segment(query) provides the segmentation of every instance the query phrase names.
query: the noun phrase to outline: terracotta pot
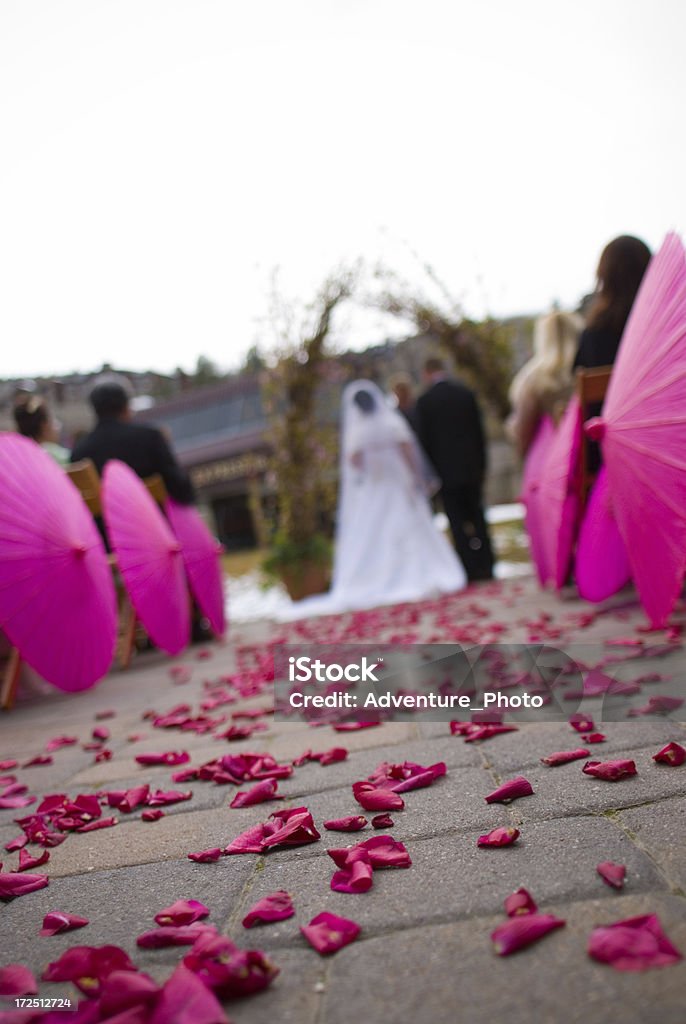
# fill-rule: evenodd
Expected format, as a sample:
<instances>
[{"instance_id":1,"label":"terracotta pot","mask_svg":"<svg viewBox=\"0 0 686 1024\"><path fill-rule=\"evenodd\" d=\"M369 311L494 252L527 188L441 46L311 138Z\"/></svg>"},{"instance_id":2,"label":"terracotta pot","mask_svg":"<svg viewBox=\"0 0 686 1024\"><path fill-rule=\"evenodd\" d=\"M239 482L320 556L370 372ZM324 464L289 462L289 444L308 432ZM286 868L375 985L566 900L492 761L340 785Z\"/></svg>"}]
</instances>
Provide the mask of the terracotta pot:
<instances>
[{"instance_id":1,"label":"terracotta pot","mask_svg":"<svg viewBox=\"0 0 686 1024\"><path fill-rule=\"evenodd\" d=\"M302 562L287 569L281 569L280 577L291 599L297 601L309 596L326 592L329 586L329 566L320 562Z\"/></svg>"}]
</instances>

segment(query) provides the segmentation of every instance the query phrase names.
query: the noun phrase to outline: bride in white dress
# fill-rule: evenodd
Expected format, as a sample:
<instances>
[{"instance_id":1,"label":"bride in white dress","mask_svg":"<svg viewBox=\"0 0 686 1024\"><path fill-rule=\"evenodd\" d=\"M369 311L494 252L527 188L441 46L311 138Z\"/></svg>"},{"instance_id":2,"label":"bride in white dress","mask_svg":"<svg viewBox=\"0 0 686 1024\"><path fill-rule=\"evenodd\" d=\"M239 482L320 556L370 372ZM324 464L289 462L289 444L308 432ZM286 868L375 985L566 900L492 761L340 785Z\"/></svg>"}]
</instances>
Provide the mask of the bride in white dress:
<instances>
[{"instance_id":1,"label":"bride in white dress","mask_svg":"<svg viewBox=\"0 0 686 1024\"><path fill-rule=\"evenodd\" d=\"M360 380L346 385L342 399L339 494L332 587L328 594L295 603L288 617L332 613L417 600L463 589L467 576L452 546L434 524L427 496L429 476L428 465L405 418L390 406L380 389L370 381Z\"/></svg>"}]
</instances>

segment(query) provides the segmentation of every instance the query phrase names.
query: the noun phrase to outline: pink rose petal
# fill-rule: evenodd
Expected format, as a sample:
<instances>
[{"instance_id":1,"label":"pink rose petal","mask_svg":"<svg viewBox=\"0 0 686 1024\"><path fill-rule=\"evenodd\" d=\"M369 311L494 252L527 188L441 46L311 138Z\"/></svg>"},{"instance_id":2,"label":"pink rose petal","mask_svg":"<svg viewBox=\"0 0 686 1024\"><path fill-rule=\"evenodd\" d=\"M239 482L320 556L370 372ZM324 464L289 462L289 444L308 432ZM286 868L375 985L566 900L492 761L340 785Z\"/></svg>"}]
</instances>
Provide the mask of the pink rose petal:
<instances>
[{"instance_id":1,"label":"pink rose petal","mask_svg":"<svg viewBox=\"0 0 686 1024\"><path fill-rule=\"evenodd\" d=\"M537 905L528 891L524 888L520 888L505 899L504 903L505 911L508 917L515 917L537 913Z\"/></svg>"},{"instance_id":2,"label":"pink rose petal","mask_svg":"<svg viewBox=\"0 0 686 1024\"><path fill-rule=\"evenodd\" d=\"M532 795L534 791L530 783L524 777L518 776L504 783L491 793L484 798L487 803L505 803L517 798Z\"/></svg>"},{"instance_id":3,"label":"pink rose petal","mask_svg":"<svg viewBox=\"0 0 686 1024\"><path fill-rule=\"evenodd\" d=\"M213 991L196 975L182 964L177 967L163 988L151 1016L146 1019L146 1024L230 1024Z\"/></svg>"},{"instance_id":4,"label":"pink rose petal","mask_svg":"<svg viewBox=\"0 0 686 1024\"><path fill-rule=\"evenodd\" d=\"M402 797L389 789L379 788L368 782L355 782L352 787L355 800L366 810L373 811L381 811L402 810L405 806Z\"/></svg>"},{"instance_id":5,"label":"pink rose petal","mask_svg":"<svg viewBox=\"0 0 686 1024\"><path fill-rule=\"evenodd\" d=\"M370 858L366 851L358 847L353 847L348 852L339 870L333 874L330 885L332 890L350 894L366 892L373 886L373 870ZM342 851L328 851L336 863L340 865L340 858L335 857Z\"/></svg>"},{"instance_id":6,"label":"pink rose petal","mask_svg":"<svg viewBox=\"0 0 686 1024\"><path fill-rule=\"evenodd\" d=\"M301 926L300 930L313 948L321 955L331 955L356 939L360 932L360 926L351 920L343 918L328 912L322 912L311 920L307 926Z\"/></svg>"},{"instance_id":7,"label":"pink rose petal","mask_svg":"<svg viewBox=\"0 0 686 1024\"><path fill-rule=\"evenodd\" d=\"M50 857L49 851L45 850L37 856L33 856L30 852L23 848L21 848L19 855L18 871L26 871L43 865L49 861Z\"/></svg>"},{"instance_id":8,"label":"pink rose petal","mask_svg":"<svg viewBox=\"0 0 686 1024\"><path fill-rule=\"evenodd\" d=\"M556 766L566 764L579 759L584 758L589 756L589 751L584 748L578 748L574 750L556 752L540 759L542 763L551 766Z\"/></svg>"},{"instance_id":9,"label":"pink rose petal","mask_svg":"<svg viewBox=\"0 0 686 1024\"><path fill-rule=\"evenodd\" d=\"M10 964L4 967L0 967L0 996L9 997L18 997L37 994L38 990L37 982L33 974L26 966L19 964Z\"/></svg>"},{"instance_id":10,"label":"pink rose petal","mask_svg":"<svg viewBox=\"0 0 686 1024\"><path fill-rule=\"evenodd\" d=\"M141 814L141 820L147 822L154 822L159 820L165 816L164 811L158 808L159 809L146 809Z\"/></svg>"},{"instance_id":11,"label":"pink rose petal","mask_svg":"<svg viewBox=\"0 0 686 1024\"><path fill-rule=\"evenodd\" d=\"M478 837L477 844L478 847L504 847L512 845L516 842L520 835L519 830L513 827L497 827L488 833Z\"/></svg>"},{"instance_id":12,"label":"pink rose petal","mask_svg":"<svg viewBox=\"0 0 686 1024\"><path fill-rule=\"evenodd\" d=\"M569 718L569 723L578 733L589 733L595 731L595 725L593 719L589 716L578 713Z\"/></svg>"},{"instance_id":13,"label":"pink rose petal","mask_svg":"<svg viewBox=\"0 0 686 1024\"><path fill-rule=\"evenodd\" d=\"M682 955L665 935L658 917L654 913L619 921L612 924L595 928L591 934L588 945L588 953L594 959L610 965L620 971L635 972L673 964L681 960Z\"/></svg>"},{"instance_id":14,"label":"pink rose petal","mask_svg":"<svg viewBox=\"0 0 686 1024\"><path fill-rule=\"evenodd\" d=\"M76 929L83 927L89 924L89 920L80 916L61 911L52 911L45 915L42 927L39 934L42 936L51 936L59 933Z\"/></svg>"},{"instance_id":15,"label":"pink rose petal","mask_svg":"<svg viewBox=\"0 0 686 1024\"><path fill-rule=\"evenodd\" d=\"M218 935L214 929L207 929L206 934L199 938L184 959L184 965L198 975L201 980L221 998L232 998L246 996L262 990L270 984L278 974L278 970L260 950L240 950L228 937Z\"/></svg>"},{"instance_id":16,"label":"pink rose petal","mask_svg":"<svg viewBox=\"0 0 686 1024\"><path fill-rule=\"evenodd\" d=\"M596 869L601 878L610 886L616 889L623 889L626 874L626 866L612 862L602 862L598 864Z\"/></svg>"},{"instance_id":17,"label":"pink rose petal","mask_svg":"<svg viewBox=\"0 0 686 1024\"><path fill-rule=\"evenodd\" d=\"M371 821L372 827L375 829L385 829L394 827L394 822L390 815L386 813L382 813L374 816Z\"/></svg>"},{"instance_id":18,"label":"pink rose petal","mask_svg":"<svg viewBox=\"0 0 686 1024\"><path fill-rule=\"evenodd\" d=\"M654 761L672 766L682 766L686 761L686 749L678 743L674 742L670 742L653 756Z\"/></svg>"},{"instance_id":19,"label":"pink rose petal","mask_svg":"<svg viewBox=\"0 0 686 1024\"><path fill-rule=\"evenodd\" d=\"M240 808L255 805L267 801L275 799L283 799L283 797L277 794L278 783L276 779L271 778L260 781L248 790L236 794L230 804L230 808Z\"/></svg>"},{"instance_id":20,"label":"pink rose petal","mask_svg":"<svg viewBox=\"0 0 686 1024\"><path fill-rule=\"evenodd\" d=\"M339 819L333 819L324 822L324 827L328 830L347 832L355 832L364 828L367 823L367 818L361 814L356 816L349 816Z\"/></svg>"},{"instance_id":21,"label":"pink rose petal","mask_svg":"<svg viewBox=\"0 0 686 1024\"><path fill-rule=\"evenodd\" d=\"M635 761L626 759L617 759L604 762L596 761L590 761L585 764L582 769L583 773L602 780L615 782L627 777L637 775Z\"/></svg>"},{"instance_id":22,"label":"pink rose petal","mask_svg":"<svg viewBox=\"0 0 686 1024\"><path fill-rule=\"evenodd\" d=\"M153 752L136 755L135 759L139 764L149 766L160 765L175 766L186 763L190 761L190 755L185 751L175 752L171 750L166 752Z\"/></svg>"},{"instance_id":23,"label":"pink rose petal","mask_svg":"<svg viewBox=\"0 0 686 1024\"><path fill-rule=\"evenodd\" d=\"M10 900L45 887L49 884L48 876L40 874L34 874L6 872L0 872L0 900Z\"/></svg>"},{"instance_id":24,"label":"pink rose petal","mask_svg":"<svg viewBox=\"0 0 686 1024\"><path fill-rule=\"evenodd\" d=\"M153 929L138 936L136 940L137 947L148 949L155 949L187 945L193 945L200 936L206 933L208 926L200 924L190 924L192 925L169 926Z\"/></svg>"},{"instance_id":25,"label":"pink rose petal","mask_svg":"<svg viewBox=\"0 0 686 1024\"><path fill-rule=\"evenodd\" d=\"M258 900L250 909L242 921L244 928L250 928L257 924L274 922L287 919L294 915L295 911L291 896L288 892L280 890Z\"/></svg>"},{"instance_id":26,"label":"pink rose petal","mask_svg":"<svg viewBox=\"0 0 686 1024\"><path fill-rule=\"evenodd\" d=\"M104 980L114 971L136 971L136 967L121 947L105 945L101 947L79 946L66 950L57 961L49 964L42 976L42 980L50 982L72 981L83 993L90 997L97 995Z\"/></svg>"},{"instance_id":27,"label":"pink rose petal","mask_svg":"<svg viewBox=\"0 0 686 1024\"><path fill-rule=\"evenodd\" d=\"M158 912L153 919L160 926L174 926L189 925L208 916L210 912L209 908L199 901L182 899Z\"/></svg>"},{"instance_id":28,"label":"pink rose petal","mask_svg":"<svg viewBox=\"0 0 686 1024\"><path fill-rule=\"evenodd\" d=\"M146 1009L158 996L160 989L150 976L139 971L113 971L102 982L99 1001L101 1019L111 1021L113 1017L115 1024L138 1024L138 1019L121 1016L122 1012L129 1009L138 1014L145 1013Z\"/></svg>"},{"instance_id":29,"label":"pink rose petal","mask_svg":"<svg viewBox=\"0 0 686 1024\"><path fill-rule=\"evenodd\" d=\"M222 854L222 850L219 848L211 848L206 850L197 852L189 853L187 858L198 863L209 863L218 861Z\"/></svg>"},{"instance_id":30,"label":"pink rose petal","mask_svg":"<svg viewBox=\"0 0 686 1024\"><path fill-rule=\"evenodd\" d=\"M505 923L497 927L491 934L491 938L494 943L496 953L501 956L506 956L518 951L539 940L551 931L565 925L565 921L550 914L527 913L511 918Z\"/></svg>"}]
</instances>

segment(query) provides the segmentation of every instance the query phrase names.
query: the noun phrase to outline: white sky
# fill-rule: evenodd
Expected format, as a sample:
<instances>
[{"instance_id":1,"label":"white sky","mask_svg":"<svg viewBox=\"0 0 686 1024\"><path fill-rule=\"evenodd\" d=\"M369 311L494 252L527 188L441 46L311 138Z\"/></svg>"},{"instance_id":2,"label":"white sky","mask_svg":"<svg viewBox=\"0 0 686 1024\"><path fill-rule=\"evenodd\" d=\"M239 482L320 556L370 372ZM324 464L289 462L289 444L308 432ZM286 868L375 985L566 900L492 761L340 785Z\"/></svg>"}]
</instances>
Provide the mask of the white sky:
<instances>
[{"instance_id":1,"label":"white sky","mask_svg":"<svg viewBox=\"0 0 686 1024\"><path fill-rule=\"evenodd\" d=\"M191 368L200 352L231 368L259 336L272 268L279 264L287 293L306 300L333 265L359 256L384 262L421 281L410 248L430 263L472 315L543 310L554 298L571 305L591 289L599 250L617 233L636 233L656 247L667 230L685 228L686 144L684 137L686 2L669 0L292 0L2 0L0 10L0 377L94 368L105 361L132 368ZM362 316L343 341L358 347L381 340L389 324Z\"/></svg>"}]
</instances>

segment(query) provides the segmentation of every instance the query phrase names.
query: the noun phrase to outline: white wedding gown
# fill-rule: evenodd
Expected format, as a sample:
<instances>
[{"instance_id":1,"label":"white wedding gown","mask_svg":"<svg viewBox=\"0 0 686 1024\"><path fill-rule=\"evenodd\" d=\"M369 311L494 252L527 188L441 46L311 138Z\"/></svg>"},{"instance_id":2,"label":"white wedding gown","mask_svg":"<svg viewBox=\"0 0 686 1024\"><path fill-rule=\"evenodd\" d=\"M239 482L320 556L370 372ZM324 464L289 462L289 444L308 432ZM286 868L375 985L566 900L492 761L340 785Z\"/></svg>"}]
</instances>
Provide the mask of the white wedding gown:
<instances>
[{"instance_id":1,"label":"white wedding gown","mask_svg":"<svg viewBox=\"0 0 686 1024\"><path fill-rule=\"evenodd\" d=\"M382 391L369 381L356 381L345 388L342 402L343 410L340 484L332 587L328 594L296 602L284 617L291 618L341 612L403 602L415 601L462 589L466 584L466 574L452 546L435 525L425 490L427 476L425 463L411 429L403 417L388 405ZM353 399L362 391L366 392L373 404L371 409L361 410Z\"/></svg>"}]
</instances>

